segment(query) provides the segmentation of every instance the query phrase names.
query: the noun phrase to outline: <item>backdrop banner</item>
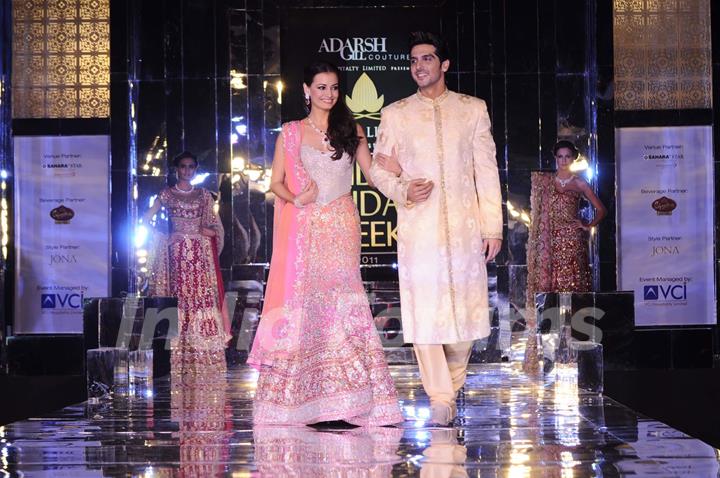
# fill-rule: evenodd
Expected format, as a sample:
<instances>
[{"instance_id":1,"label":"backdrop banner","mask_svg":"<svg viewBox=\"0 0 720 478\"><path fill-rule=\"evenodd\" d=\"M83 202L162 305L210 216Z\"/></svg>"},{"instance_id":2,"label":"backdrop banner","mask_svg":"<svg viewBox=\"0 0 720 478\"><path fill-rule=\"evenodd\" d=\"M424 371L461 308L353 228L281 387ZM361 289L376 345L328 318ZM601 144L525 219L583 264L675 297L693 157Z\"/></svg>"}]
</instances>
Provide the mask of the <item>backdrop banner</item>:
<instances>
[{"instance_id":1,"label":"backdrop banner","mask_svg":"<svg viewBox=\"0 0 720 478\"><path fill-rule=\"evenodd\" d=\"M617 267L619 289L635 291L635 323L639 326L663 326L716 324L713 230L714 226L714 202L712 129L709 125L688 127L667 127L621 128L616 130L618 248Z\"/></svg>"},{"instance_id":2,"label":"backdrop banner","mask_svg":"<svg viewBox=\"0 0 720 478\"><path fill-rule=\"evenodd\" d=\"M82 297L105 297L109 295L109 136L34 136L14 138L15 166L15 242L16 246L15 289L15 333L82 333Z\"/></svg>"}]
</instances>

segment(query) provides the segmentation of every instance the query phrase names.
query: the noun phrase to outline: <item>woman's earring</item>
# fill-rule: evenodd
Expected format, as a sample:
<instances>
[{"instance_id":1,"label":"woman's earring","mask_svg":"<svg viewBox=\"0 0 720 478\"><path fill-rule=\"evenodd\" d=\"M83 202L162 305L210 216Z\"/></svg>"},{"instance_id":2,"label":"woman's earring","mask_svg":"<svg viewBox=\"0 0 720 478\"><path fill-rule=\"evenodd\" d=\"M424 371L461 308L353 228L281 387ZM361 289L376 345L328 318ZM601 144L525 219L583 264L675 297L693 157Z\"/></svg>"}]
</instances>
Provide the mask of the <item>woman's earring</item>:
<instances>
[{"instance_id":1,"label":"woman's earring","mask_svg":"<svg viewBox=\"0 0 720 478\"><path fill-rule=\"evenodd\" d=\"M308 106L310 105L310 97L307 93L305 96L305 105Z\"/></svg>"}]
</instances>

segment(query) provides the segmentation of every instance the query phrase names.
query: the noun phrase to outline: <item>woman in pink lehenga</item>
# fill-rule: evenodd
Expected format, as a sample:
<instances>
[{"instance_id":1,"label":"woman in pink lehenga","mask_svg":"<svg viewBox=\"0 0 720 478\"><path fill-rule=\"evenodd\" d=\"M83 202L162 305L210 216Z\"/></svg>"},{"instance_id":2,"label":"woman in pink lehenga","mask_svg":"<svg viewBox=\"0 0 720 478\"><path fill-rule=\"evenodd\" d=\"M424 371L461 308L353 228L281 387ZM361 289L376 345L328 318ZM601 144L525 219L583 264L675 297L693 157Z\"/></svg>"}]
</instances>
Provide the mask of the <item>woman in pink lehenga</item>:
<instances>
[{"instance_id":1,"label":"woman in pink lehenga","mask_svg":"<svg viewBox=\"0 0 720 478\"><path fill-rule=\"evenodd\" d=\"M271 187L276 196L272 259L262 316L248 361L260 371L254 405L254 424L305 424L341 420L358 426L395 424L402 421L396 392L374 324L360 275L360 226L358 213L350 193L355 159L366 176L371 164L366 138L343 101L338 88L339 73L335 65L319 62L305 69L304 82L305 99L310 112L306 119L285 124L276 145Z\"/></svg>"},{"instance_id":2,"label":"woman in pink lehenga","mask_svg":"<svg viewBox=\"0 0 720 478\"><path fill-rule=\"evenodd\" d=\"M155 240L150 260L150 285L149 295L178 297L178 337L172 341L171 360L171 370L174 386L189 375L217 377L226 371L225 346L230 337L230 329L227 314L223 313L223 288L218 259L223 243L223 227L214 209L214 199L208 190L194 187L191 183L199 164L193 153L183 152L174 159L178 180L174 187L165 187L144 216L144 224L163 206L169 215L170 235Z\"/></svg>"}]
</instances>

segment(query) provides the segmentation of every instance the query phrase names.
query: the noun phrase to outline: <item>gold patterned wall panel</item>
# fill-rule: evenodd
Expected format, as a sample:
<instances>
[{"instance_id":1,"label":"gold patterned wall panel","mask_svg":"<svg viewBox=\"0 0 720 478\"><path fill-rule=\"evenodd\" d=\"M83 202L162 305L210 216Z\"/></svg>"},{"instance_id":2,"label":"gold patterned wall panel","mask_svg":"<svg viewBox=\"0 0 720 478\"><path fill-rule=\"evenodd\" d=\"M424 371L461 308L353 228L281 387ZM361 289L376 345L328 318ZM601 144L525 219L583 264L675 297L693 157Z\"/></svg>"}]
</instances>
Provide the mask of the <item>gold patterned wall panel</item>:
<instances>
[{"instance_id":1,"label":"gold patterned wall panel","mask_svg":"<svg viewBox=\"0 0 720 478\"><path fill-rule=\"evenodd\" d=\"M614 0L614 50L615 106L616 110L652 110L712 108L710 0Z\"/></svg>"},{"instance_id":2,"label":"gold patterned wall panel","mask_svg":"<svg viewBox=\"0 0 720 478\"><path fill-rule=\"evenodd\" d=\"M109 0L13 0L13 43L12 100L13 118L109 118L110 39L109 22Z\"/></svg>"}]
</instances>

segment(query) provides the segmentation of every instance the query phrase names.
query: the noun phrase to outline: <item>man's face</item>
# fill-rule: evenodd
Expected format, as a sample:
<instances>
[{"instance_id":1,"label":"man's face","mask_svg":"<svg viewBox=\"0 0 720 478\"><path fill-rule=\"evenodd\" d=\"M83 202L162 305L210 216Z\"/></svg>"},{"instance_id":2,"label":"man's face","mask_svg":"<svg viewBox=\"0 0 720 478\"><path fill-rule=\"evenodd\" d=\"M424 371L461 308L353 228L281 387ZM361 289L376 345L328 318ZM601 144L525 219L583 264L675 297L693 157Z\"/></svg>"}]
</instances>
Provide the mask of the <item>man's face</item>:
<instances>
[{"instance_id":1,"label":"man's face","mask_svg":"<svg viewBox=\"0 0 720 478\"><path fill-rule=\"evenodd\" d=\"M410 68L412 77L420 89L431 87L442 81L444 85L444 74L447 70L449 66L449 59L441 63L436 53L435 46L428 44L420 44L413 47L411 50Z\"/></svg>"}]
</instances>

